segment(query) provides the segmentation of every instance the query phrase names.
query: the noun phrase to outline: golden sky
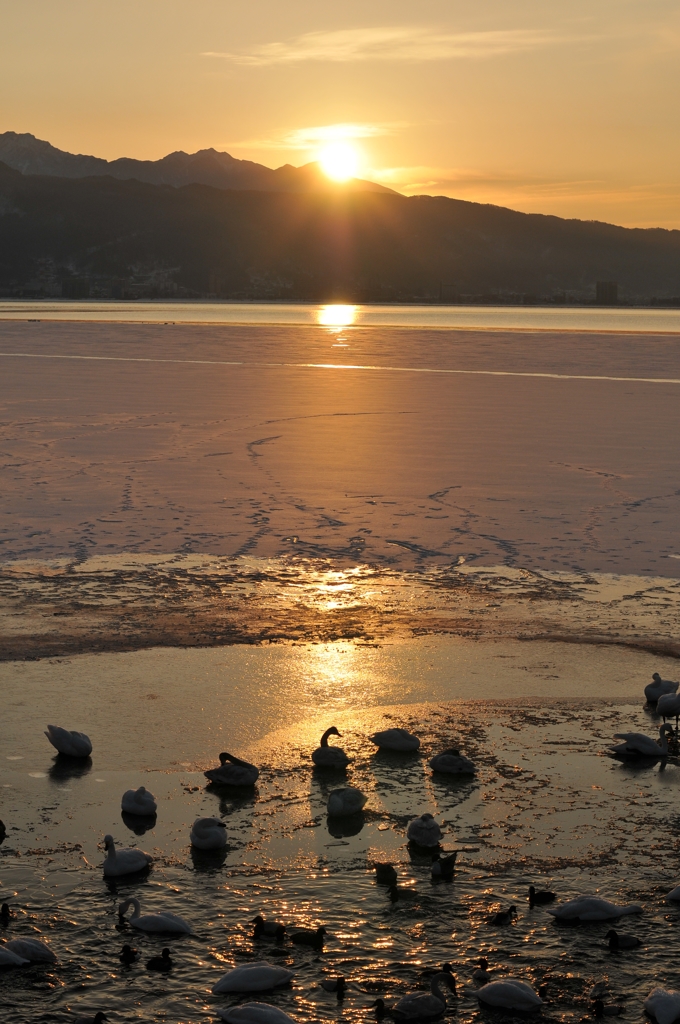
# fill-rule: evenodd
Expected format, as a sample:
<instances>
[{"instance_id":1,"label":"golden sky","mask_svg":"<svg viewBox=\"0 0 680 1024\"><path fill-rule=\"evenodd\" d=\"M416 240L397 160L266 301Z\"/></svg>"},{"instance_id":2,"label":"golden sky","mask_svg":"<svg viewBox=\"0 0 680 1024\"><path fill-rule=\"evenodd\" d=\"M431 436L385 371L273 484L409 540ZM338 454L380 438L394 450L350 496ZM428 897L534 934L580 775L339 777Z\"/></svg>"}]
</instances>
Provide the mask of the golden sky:
<instances>
[{"instance_id":1,"label":"golden sky","mask_svg":"<svg viewBox=\"0 0 680 1024\"><path fill-rule=\"evenodd\" d=\"M156 159L172 151L214 147L273 167L315 159L324 140L339 137L354 139L360 155L359 176L383 182L407 194L441 194L525 210L639 226L680 227L680 4L675 0L426 0L416 4L402 0L248 0L0 0L0 131L29 132L71 152Z\"/></svg>"}]
</instances>

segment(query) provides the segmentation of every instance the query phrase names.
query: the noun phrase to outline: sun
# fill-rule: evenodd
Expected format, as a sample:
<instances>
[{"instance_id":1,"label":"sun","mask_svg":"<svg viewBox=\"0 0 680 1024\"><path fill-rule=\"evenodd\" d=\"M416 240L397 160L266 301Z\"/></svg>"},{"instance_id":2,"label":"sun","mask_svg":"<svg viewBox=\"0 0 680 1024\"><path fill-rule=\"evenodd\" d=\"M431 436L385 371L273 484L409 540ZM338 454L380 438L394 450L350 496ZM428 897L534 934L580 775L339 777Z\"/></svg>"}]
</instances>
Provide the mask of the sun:
<instances>
[{"instance_id":1,"label":"sun","mask_svg":"<svg viewBox=\"0 0 680 1024\"><path fill-rule=\"evenodd\" d=\"M342 140L328 144L321 152L319 156L319 163L324 173L333 180L340 182L348 180L356 174L358 163L358 153L352 145Z\"/></svg>"}]
</instances>

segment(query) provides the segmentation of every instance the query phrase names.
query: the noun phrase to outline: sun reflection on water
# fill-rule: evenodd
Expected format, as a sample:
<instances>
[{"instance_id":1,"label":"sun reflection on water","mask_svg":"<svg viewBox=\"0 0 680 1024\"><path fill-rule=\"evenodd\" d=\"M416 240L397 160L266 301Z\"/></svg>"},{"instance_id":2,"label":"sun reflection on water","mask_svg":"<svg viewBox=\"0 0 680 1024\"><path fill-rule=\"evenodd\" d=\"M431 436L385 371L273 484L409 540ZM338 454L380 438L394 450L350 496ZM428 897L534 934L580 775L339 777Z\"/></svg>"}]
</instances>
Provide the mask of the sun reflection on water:
<instances>
[{"instance_id":1,"label":"sun reflection on water","mask_svg":"<svg viewBox=\"0 0 680 1024\"><path fill-rule=\"evenodd\" d=\"M356 305L338 304L330 304L320 307L317 311L317 321L319 325L342 327L352 325L355 321L357 314L358 307Z\"/></svg>"}]
</instances>

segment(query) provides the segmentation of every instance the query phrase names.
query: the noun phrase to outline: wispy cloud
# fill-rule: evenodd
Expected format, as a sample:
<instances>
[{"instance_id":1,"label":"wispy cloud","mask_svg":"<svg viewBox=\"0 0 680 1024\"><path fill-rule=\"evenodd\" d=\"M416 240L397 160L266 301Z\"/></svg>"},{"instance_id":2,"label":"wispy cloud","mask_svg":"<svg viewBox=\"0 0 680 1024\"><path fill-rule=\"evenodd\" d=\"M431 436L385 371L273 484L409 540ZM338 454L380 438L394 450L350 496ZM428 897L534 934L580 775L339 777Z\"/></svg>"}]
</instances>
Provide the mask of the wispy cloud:
<instances>
[{"instance_id":1,"label":"wispy cloud","mask_svg":"<svg viewBox=\"0 0 680 1024\"><path fill-rule=\"evenodd\" d=\"M303 151L309 150L325 143L343 140L356 140L391 135L408 126L407 122L372 122L344 123L281 130L269 137L232 142L223 144L229 149L295 150Z\"/></svg>"},{"instance_id":2,"label":"wispy cloud","mask_svg":"<svg viewBox=\"0 0 680 1024\"><path fill-rule=\"evenodd\" d=\"M544 30L520 29L497 30L451 33L435 27L417 26L397 26L308 32L292 40L263 44L243 52L206 52L201 56L222 58L238 64L256 66L324 61L329 62L390 61L418 62L457 59L485 58L511 53L536 49L556 42L561 38L553 32Z\"/></svg>"}]
</instances>

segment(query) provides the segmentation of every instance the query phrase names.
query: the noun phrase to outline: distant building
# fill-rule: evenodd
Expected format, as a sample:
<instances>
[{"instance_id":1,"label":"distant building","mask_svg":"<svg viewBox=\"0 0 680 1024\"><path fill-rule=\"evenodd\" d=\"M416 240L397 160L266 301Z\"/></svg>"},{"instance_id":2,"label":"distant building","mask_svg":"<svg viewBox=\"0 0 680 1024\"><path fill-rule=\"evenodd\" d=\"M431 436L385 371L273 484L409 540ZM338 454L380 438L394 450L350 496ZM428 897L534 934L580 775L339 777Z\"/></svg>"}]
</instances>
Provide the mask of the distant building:
<instances>
[{"instance_id":1,"label":"distant building","mask_svg":"<svg viewBox=\"0 0 680 1024\"><path fill-rule=\"evenodd\" d=\"M596 304L601 305L616 305L618 302L618 286L617 282L609 281L598 281L596 284Z\"/></svg>"}]
</instances>

